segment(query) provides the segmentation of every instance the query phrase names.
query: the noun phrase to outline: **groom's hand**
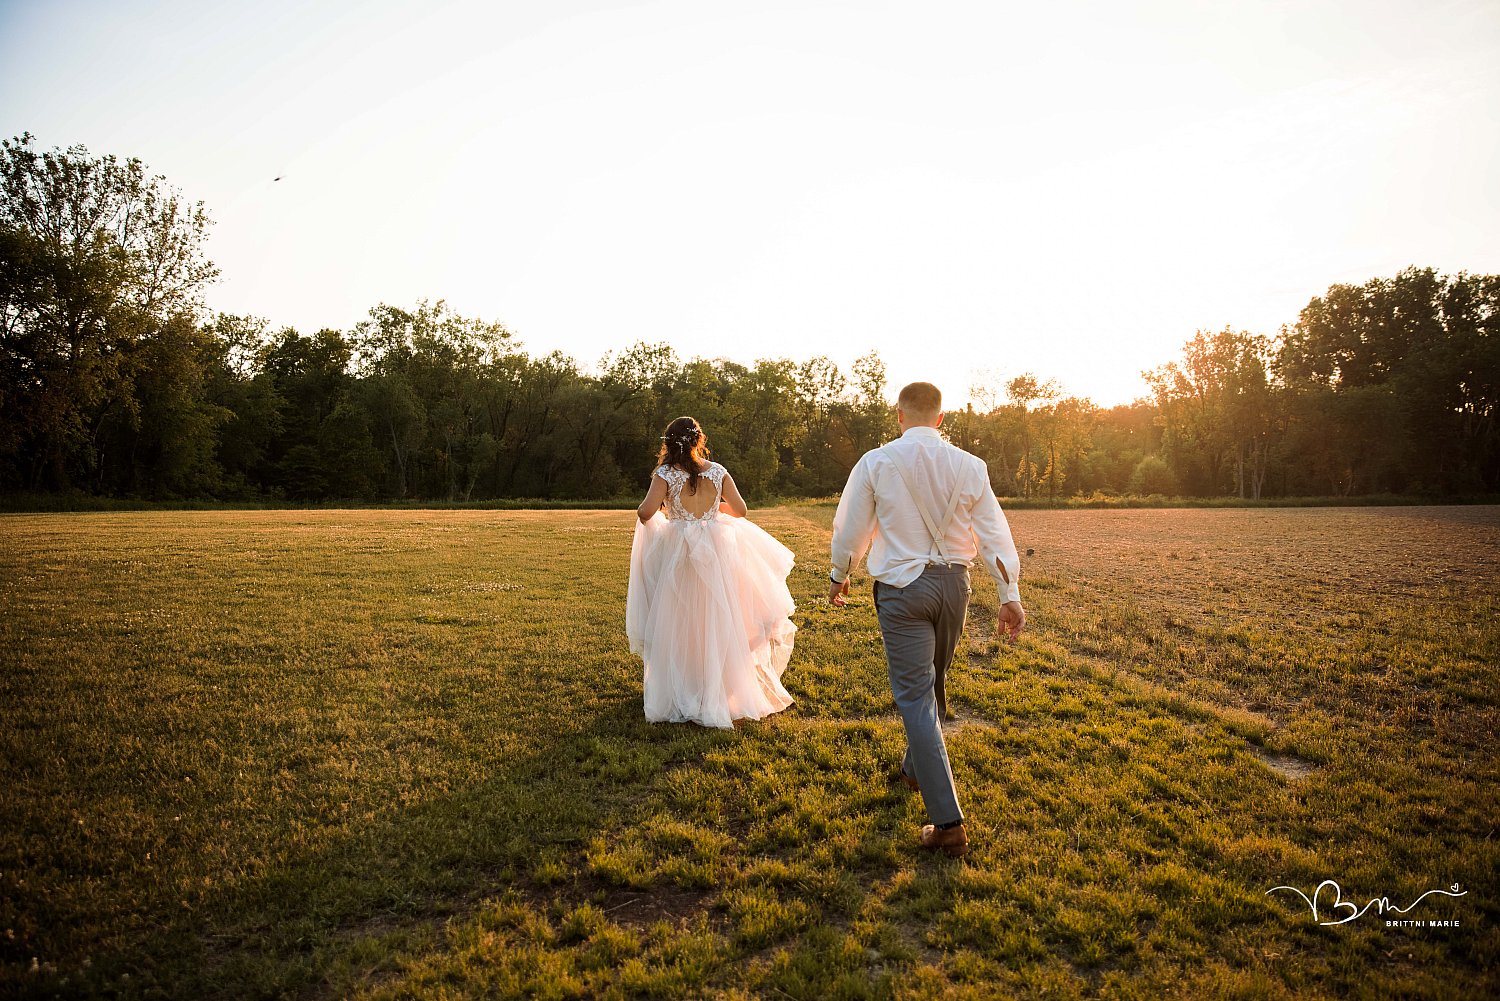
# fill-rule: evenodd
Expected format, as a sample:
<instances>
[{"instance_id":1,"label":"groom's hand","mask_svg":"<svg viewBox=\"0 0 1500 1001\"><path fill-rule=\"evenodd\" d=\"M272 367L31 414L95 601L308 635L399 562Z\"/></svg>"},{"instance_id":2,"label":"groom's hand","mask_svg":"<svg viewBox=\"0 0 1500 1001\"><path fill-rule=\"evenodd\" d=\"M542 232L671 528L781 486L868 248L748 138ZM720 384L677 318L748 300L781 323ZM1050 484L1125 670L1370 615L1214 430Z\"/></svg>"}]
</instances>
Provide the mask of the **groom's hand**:
<instances>
[{"instance_id":1,"label":"groom's hand","mask_svg":"<svg viewBox=\"0 0 1500 1001\"><path fill-rule=\"evenodd\" d=\"M1026 615L1020 602L1014 601L1001 604L998 613L998 629L997 634L1006 634L1008 638L1007 642L1013 644L1023 629L1026 621Z\"/></svg>"},{"instance_id":2,"label":"groom's hand","mask_svg":"<svg viewBox=\"0 0 1500 1001\"><path fill-rule=\"evenodd\" d=\"M830 580L830 586L829 599L830 603L836 607L845 607L849 590L849 582L847 578L844 582L834 582Z\"/></svg>"}]
</instances>

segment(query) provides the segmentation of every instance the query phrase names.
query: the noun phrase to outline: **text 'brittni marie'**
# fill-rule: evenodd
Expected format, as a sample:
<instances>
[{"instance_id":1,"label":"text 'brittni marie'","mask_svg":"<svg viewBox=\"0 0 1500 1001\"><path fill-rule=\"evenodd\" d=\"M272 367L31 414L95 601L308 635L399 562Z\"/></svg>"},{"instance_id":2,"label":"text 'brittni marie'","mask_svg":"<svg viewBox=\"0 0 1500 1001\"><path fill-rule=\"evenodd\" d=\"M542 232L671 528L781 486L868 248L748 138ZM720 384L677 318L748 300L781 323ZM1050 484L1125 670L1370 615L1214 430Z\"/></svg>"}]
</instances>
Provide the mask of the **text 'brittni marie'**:
<instances>
[{"instance_id":1,"label":"text 'brittni marie'","mask_svg":"<svg viewBox=\"0 0 1500 1001\"><path fill-rule=\"evenodd\" d=\"M1265 892L1268 894L1283 890L1295 893L1308 905L1314 921L1321 925L1339 925L1356 920L1375 907L1377 915L1408 913L1427 897L1436 894L1457 898L1467 895L1468 891L1460 891L1459 884L1455 883L1448 889L1433 889L1422 894L1405 907L1397 906L1384 896L1372 898L1361 907L1356 902L1343 899L1339 884L1334 879L1326 879L1317 885L1310 897L1298 888L1290 886L1276 886ZM1387 927L1435 927L1452 928L1461 927L1458 919L1425 920L1386 918ZM1331 889L1332 893L1327 921L1319 918L1319 897L1325 888Z\"/></svg>"}]
</instances>

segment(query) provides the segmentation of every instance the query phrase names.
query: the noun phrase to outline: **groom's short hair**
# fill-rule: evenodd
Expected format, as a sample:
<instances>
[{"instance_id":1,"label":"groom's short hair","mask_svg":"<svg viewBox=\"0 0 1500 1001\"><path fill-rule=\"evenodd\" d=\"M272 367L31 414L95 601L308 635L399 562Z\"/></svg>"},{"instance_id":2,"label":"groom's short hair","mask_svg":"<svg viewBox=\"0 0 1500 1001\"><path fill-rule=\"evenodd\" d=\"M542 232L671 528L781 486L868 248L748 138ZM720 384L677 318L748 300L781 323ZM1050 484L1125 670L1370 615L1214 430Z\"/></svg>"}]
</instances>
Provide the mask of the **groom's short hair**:
<instances>
[{"instance_id":1,"label":"groom's short hair","mask_svg":"<svg viewBox=\"0 0 1500 1001\"><path fill-rule=\"evenodd\" d=\"M941 411L942 405L941 393L933 384L925 382L914 382L904 387L898 394L897 406L909 416L920 421L929 421L936 418Z\"/></svg>"}]
</instances>

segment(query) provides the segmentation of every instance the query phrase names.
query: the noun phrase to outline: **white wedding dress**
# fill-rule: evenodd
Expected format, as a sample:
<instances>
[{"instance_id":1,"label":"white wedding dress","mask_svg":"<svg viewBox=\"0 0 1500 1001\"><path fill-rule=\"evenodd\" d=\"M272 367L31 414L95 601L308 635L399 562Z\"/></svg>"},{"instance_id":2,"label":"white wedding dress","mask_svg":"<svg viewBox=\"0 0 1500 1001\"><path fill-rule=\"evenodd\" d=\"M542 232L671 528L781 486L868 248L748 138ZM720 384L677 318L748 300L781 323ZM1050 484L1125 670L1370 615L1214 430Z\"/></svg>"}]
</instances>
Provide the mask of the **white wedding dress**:
<instances>
[{"instance_id":1,"label":"white wedding dress","mask_svg":"<svg viewBox=\"0 0 1500 1001\"><path fill-rule=\"evenodd\" d=\"M749 520L719 514L725 467L713 462L699 478L698 491L714 489L713 503L697 518L683 506L681 496L689 474L675 467L661 466L653 474L668 483L666 510L635 526L627 596L626 625L631 651L644 658L644 713L649 721L696 722L706 726L729 728L735 719L758 719L787 707L794 701L780 682L792 651L796 627L789 617L796 608L785 582L794 562L793 552Z\"/></svg>"}]
</instances>

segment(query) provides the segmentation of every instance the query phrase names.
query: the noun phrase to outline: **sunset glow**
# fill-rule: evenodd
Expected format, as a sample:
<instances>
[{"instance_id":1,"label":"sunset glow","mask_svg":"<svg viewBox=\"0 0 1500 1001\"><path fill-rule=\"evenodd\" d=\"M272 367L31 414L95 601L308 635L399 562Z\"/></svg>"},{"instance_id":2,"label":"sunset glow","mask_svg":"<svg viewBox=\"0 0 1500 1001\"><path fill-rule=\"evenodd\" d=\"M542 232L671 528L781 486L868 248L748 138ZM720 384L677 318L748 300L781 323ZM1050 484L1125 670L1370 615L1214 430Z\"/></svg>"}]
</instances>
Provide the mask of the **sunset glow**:
<instances>
[{"instance_id":1,"label":"sunset glow","mask_svg":"<svg viewBox=\"0 0 1500 1001\"><path fill-rule=\"evenodd\" d=\"M636 340L669 342L681 356L830 356L843 367L873 347L888 361L892 384L930 378L959 399L970 384L1031 371L1108 406L1146 393L1139 371L1169 361L1196 329L1241 328L1271 334L1334 281L1358 282L1414 264L1450 271L1500 271L1500 59L1500 7L1489 3L1013 4L688 3L210 5L164 2L19 5L1 7L0 128L141 160L208 207L216 222L208 251L224 272L208 304L305 330L351 327L375 304L444 298L461 313L505 322L533 353L559 349L586 361Z\"/></svg>"}]
</instances>

